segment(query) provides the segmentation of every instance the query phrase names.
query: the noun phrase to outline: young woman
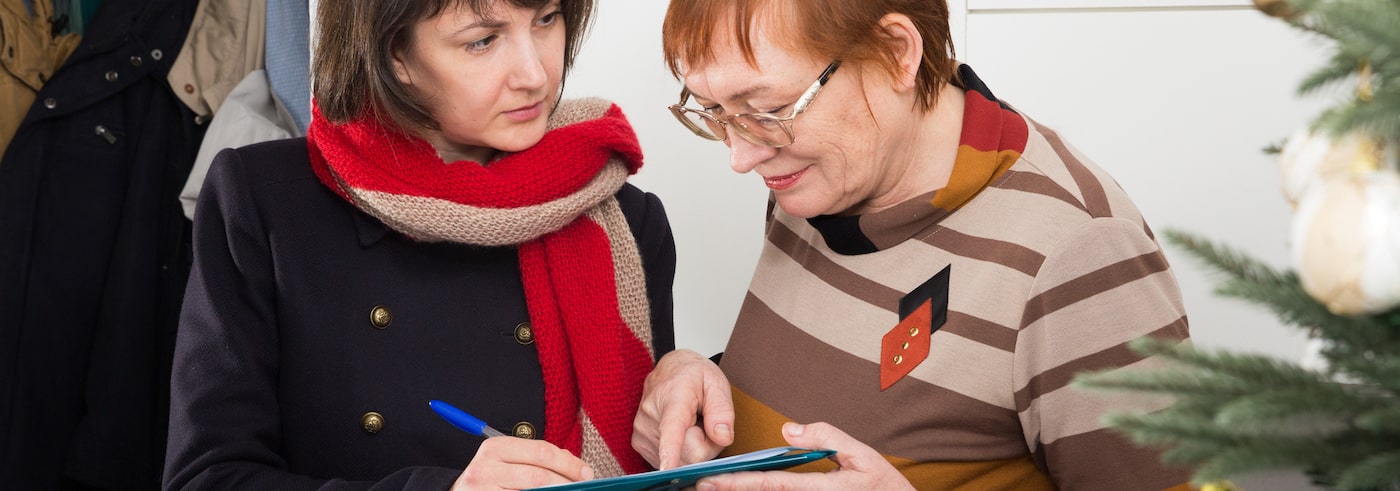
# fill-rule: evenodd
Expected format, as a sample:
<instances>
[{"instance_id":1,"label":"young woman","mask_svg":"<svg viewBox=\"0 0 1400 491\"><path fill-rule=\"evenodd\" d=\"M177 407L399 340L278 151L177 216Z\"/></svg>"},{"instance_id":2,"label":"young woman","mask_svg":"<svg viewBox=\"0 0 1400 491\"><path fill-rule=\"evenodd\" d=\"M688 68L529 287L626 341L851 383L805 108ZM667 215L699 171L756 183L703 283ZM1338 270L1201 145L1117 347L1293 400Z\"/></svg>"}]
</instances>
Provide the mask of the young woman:
<instances>
[{"instance_id":1,"label":"young woman","mask_svg":"<svg viewBox=\"0 0 1400 491\"><path fill-rule=\"evenodd\" d=\"M593 10L592 0L359 0L320 3L313 79L315 112L308 137L223 151L211 168L195 216L195 264L182 314L172 378L172 408L165 486L169 489L410 488L517 489L648 470L648 465L629 445L643 379L656 358L673 348L671 305L675 245L660 200L624 182L643 162L635 136L619 108L600 100L559 101L562 84ZM456 430L428 408L434 398L458 406L511 436L485 439Z\"/></svg>"},{"instance_id":2,"label":"young woman","mask_svg":"<svg viewBox=\"0 0 1400 491\"><path fill-rule=\"evenodd\" d=\"M1164 467L1154 450L1142 449L1104 427L1103 413L1120 408L1159 409L1162 401L1134 401L1081 391L1069 384L1076 372L1151 364L1125 346L1142 335L1186 340L1187 322L1175 280L1145 222L1122 188L1053 132L997 99L971 68L953 59L944 0L833 0L818 2L763 0L676 1L670 3L663 29L665 57L687 87L671 110L690 131L729 146L733 171L761 176L776 204L768 220L765 247L720 365L684 349L665 356L649 379L635 433L637 447L661 468L711 458L723 448L735 453L785 444L838 450L833 464L807 468L824 473L772 472L719 476L702 482L699 489L1159 489L1186 485L1188 470Z\"/></svg>"}]
</instances>

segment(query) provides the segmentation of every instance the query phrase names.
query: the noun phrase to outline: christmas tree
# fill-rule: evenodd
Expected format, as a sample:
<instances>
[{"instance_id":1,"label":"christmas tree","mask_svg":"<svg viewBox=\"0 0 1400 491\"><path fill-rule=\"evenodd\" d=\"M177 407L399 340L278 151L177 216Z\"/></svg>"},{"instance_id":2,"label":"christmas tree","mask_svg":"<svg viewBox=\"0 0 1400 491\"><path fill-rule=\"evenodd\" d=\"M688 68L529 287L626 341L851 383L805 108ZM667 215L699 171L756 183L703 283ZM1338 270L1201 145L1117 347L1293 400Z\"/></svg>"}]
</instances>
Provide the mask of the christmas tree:
<instances>
[{"instance_id":1,"label":"christmas tree","mask_svg":"<svg viewBox=\"0 0 1400 491\"><path fill-rule=\"evenodd\" d=\"M1124 413L1109 415L1112 425L1132 436L1139 444L1162 447L1164 461L1194 468L1197 485L1261 470L1298 469L1313 477L1316 484L1345 490L1400 489L1400 182L1395 156L1400 145L1400 0L1254 0L1259 9L1336 46L1332 58L1302 82L1300 92L1307 95L1325 88L1343 87L1355 95L1327 110L1278 150L1286 197L1294 204L1294 222L1289 241L1293 269L1280 270L1236 250L1184 232L1170 230L1163 234L1170 245L1183 248L1221 274L1217 293L1267 307L1287 324L1306 330L1320 347L1323 368L1310 368L1264 356L1204 350L1147 338L1132 343L1137 351L1170 360L1169 368L1153 371L1114 371L1083 375L1075 382L1084 387L1170 395L1177 401L1168 409L1150 414Z\"/></svg>"}]
</instances>

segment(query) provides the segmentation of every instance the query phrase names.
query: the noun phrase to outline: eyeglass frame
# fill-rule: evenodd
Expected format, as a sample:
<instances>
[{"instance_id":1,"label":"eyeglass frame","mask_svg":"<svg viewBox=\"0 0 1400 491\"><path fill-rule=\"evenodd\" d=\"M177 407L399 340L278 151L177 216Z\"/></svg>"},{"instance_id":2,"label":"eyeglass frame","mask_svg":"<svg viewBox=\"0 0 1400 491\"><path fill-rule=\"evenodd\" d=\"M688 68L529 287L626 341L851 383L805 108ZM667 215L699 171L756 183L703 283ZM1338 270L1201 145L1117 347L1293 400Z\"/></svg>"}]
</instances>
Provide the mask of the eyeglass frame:
<instances>
[{"instance_id":1,"label":"eyeglass frame","mask_svg":"<svg viewBox=\"0 0 1400 491\"><path fill-rule=\"evenodd\" d=\"M757 145L778 148L786 147L796 142L794 123L796 117L806 111L841 64L839 59L832 62L798 99L793 106L793 113L786 117L777 117L767 113L744 113L721 116L716 116L705 110L698 110L686 107L685 104L692 94L687 87L683 87L678 104L667 106L673 116L696 135L711 141L724 141L728 139L729 128L731 124L735 125L735 132L746 140ZM747 117L776 122L787 137L789 142L777 145L757 140L755 136L748 134L744 125L732 121L741 117ZM701 118L718 124L725 136L715 135L700 127L686 117L687 112L694 113Z\"/></svg>"}]
</instances>

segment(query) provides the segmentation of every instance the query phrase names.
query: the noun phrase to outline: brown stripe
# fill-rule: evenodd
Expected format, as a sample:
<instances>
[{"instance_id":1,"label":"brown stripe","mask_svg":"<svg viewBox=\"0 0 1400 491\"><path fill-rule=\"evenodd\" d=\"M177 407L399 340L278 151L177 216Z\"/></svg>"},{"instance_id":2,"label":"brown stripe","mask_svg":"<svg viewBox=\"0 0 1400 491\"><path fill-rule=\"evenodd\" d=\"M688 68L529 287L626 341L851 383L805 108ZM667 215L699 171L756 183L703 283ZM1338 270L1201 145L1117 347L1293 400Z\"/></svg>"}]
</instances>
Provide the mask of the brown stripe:
<instances>
[{"instance_id":1,"label":"brown stripe","mask_svg":"<svg viewBox=\"0 0 1400 491\"><path fill-rule=\"evenodd\" d=\"M1046 256L1024 246L1010 242L971 236L945 227L923 238L924 242L956 255L1002 265L1021 272L1029 276L1034 276L1039 270Z\"/></svg>"},{"instance_id":2,"label":"brown stripe","mask_svg":"<svg viewBox=\"0 0 1400 491\"><path fill-rule=\"evenodd\" d=\"M1014 396L1017 410L1022 411L1028 408L1035 398L1067 386L1075 376L1083 372L1131 365L1146 358L1131 350L1125 343L1082 357L1040 373L1032 377L1024 388L1016 391ZM1157 338L1183 340L1188 337L1187 317L1183 317L1146 335Z\"/></svg>"},{"instance_id":3,"label":"brown stripe","mask_svg":"<svg viewBox=\"0 0 1400 491\"><path fill-rule=\"evenodd\" d=\"M1027 303L1020 327L1024 328L1047 315L1067 306L1131 282L1168 269L1168 265L1160 250L1154 251L1109 265L1052 288L1030 299Z\"/></svg>"},{"instance_id":4,"label":"brown stripe","mask_svg":"<svg viewBox=\"0 0 1400 491\"><path fill-rule=\"evenodd\" d=\"M1190 481L1192 471L1188 468L1168 467L1161 463L1159 450L1143 448L1136 445L1114 430L1103 429L1059 439L1038 449L1036 457L1044 460L1055 482L1063 489L1116 491L1121 490L1156 490L1175 489Z\"/></svg>"},{"instance_id":5,"label":"brown stripe","mask_svg":"<svg viewBox=\"0 0 1400 491\"><path fill-rule=\"evenodd\" d=\"M1056 182L1045 175L1034 173L1009 170L1005 179L997 186L1003 189L1014 190L1037 194L1060 200L1076 208L1087 211L1084 204Z\"/></svg>"},{"instance_id":6,"label":"brown stripe","mask_svg":"<svg viewBox=\"0 0 1400 491\"><path fill-rule=\"evenodd\" d=\"M835 263L803 240L782 222L775 219L770 225L768 241L799 264L807 271L829 285L852 297L892 312L897 312L899 301L905 294L853 272Z\"/></svg>"},{"instance_id":7,"label":"brown stripe","mask_svg":"<svg viewBox=\"0 0 1400 491\"><path fill-rule=\"evenodd\" d=\"M879 365L821 342L787 322L751 293L746 299L721 366L735 388L755 396L773 410L797 422L827 421L863 442L871 443L879 452L917 461L952 460L997 460L1024 454L1026 450L1017 413L908 376L883 392L879 390ZM930 358L923 363L946 365L952 371L957 359L940 360ZM777 426L746 430L779 435ZM869 342L879 344L879 336Z\"/></svg>"},{"instance_id":8,"label":"brown stripe","mask_svg":"<svg viewBox=\"0 0 1400 491\"><path fill-rule=\"evenodd\" d=\"M1055 131L1041 125L1035 122L1036 130L1043 135L1062 161L1077 184L1085 205L1091 216L1096 217L1103 217L1112 216L1111 206L1101 183L1091 170L1080 161L1065 144Z\"/></svg>"},{"instance_id":9,"label":"brown stripe","mask_svg":"<svg viewBox=\"0 0 1400 491\"><path fill-rule=\"evenodd\" d=\"M984 319L960 312L950 310L947 317L947 321L942 330L946 332L1008 352L1014 352L1019 331Z\"/></svg>"},{"instance_id":10,"label":"brown stripe","mask_svg":"<svg viewBox=\"0 0 1400 491\"><path fill-rule=\"evenodd\" d=\"M937 191L911 198L887 210L878 213L863 215L860 219L860 228L864 235L880 250L889 249L921 233L948 215L946 210L935 208L931 203Z\"/></svg>"}]
</instances>

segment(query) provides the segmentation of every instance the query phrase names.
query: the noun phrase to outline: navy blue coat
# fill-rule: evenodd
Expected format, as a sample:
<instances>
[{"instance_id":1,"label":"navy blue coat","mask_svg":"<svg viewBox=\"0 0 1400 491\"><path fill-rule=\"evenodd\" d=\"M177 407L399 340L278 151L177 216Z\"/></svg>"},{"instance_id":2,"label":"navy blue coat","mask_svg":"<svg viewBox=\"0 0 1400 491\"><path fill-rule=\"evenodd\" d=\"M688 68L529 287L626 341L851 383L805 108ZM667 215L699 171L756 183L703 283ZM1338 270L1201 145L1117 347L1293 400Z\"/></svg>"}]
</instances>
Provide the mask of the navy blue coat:
<instances>
[{"instance_id":1,"label":"navy blue coat","mask_svg":"<svg viewBox=\"0 0 1400 491\"><path fill-rule=\"evenodd\" d=\"M166 75L180 49L199 0L105 0L74 53L41 89L0 163L0 489L47 490L81 486L109 489L149 490L159 488L166 435L170 361L179 309L189 269L189 225L177 199L205 131L170 90Z\"/></svg>"},{"instance_id":2,"label":"navy blue coat","mask_svg":"<svg viewBox=\"0 0 1400 491\"><path fill-rule=\"evenodd\" d=\"M416 242L385 227L326 188L311 172L305 139L291 139L224 151L214 161L197 206L194 231L195 261L182 313L172 376L171 423L165 482L169 489L447 488L470 461L482 439L452 428L428 408L427 401L441 398L505 431L525 421L544 434L544 385L535 346L517 341L516 326L529 320L515 248ZM671 291L675 262L674 241L660 200L627 184L617 195L643 257L657 356L674 348ZM370 317L375 307L386 307L393 316L387 327L377 329ZM364 428L366 413L381 414L383 427L372 433Z\"/></svg>"}]
</instances>

